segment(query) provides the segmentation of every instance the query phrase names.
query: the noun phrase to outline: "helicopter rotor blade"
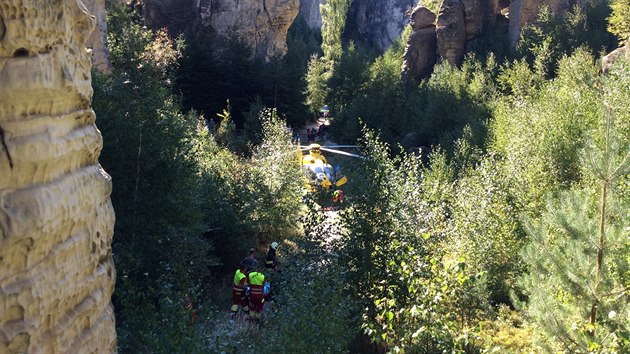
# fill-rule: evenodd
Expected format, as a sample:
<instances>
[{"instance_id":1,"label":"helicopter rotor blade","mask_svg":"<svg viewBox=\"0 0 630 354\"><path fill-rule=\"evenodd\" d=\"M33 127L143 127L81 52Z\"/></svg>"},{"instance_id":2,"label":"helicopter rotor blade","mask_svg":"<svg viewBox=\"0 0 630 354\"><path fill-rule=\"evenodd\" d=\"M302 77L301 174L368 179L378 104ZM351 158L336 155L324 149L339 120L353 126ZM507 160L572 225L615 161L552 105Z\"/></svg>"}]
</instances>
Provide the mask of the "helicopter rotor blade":
<instances>
[{"instance_id":1,"label":"helicopter rotor blade","mask_svg":"<svg viewBox=\"0 0 630 354\"><path fill-rule=\"evenodd\" d=\"M361 155L350 153L344 151L326 148L322 147L323 148L319 148L324 151L342 155L358 158L365 159L365 157Z\"/></svg>"},{"instance_id":2,"label":"helicopter rotor blade","mask_svg":"<svg viewBox=\"0 0 630 354\"><path fill-rule=\"evenodd\" d=\"M324 145L326 146L322 146L322 148L358 148L358 146L356 145Z\"/></svg>"}]
</instances>

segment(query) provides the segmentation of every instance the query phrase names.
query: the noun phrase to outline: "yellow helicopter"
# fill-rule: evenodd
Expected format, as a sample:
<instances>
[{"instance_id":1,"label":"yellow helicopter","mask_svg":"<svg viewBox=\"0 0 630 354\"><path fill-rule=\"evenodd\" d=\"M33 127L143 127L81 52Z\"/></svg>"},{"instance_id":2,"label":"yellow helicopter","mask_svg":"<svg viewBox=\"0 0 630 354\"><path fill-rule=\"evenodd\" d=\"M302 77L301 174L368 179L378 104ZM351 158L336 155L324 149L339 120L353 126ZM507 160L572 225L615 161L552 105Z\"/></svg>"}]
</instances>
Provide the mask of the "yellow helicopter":
<instances>
[{"instance_id":1,"label":"yellow helicopter","mask_svg":"<svg viewBox=\"0 0 630 354\"><path fill-rule=\"evenodd\" d=\"M347 183L347 177L341 171L339 165L334 168L327 162L321 151L324 151L351 157L364 158L360 155L354 154L348 152L330 148L315 143L308 146L309 147L300 148L298 158L301 164L307 190L314 192L328 191L338 188ZM335 145L334 148L355 148L355 146L349 145ZM304 150L309 152L303 155Z\"/></svg>"}]
</instances>

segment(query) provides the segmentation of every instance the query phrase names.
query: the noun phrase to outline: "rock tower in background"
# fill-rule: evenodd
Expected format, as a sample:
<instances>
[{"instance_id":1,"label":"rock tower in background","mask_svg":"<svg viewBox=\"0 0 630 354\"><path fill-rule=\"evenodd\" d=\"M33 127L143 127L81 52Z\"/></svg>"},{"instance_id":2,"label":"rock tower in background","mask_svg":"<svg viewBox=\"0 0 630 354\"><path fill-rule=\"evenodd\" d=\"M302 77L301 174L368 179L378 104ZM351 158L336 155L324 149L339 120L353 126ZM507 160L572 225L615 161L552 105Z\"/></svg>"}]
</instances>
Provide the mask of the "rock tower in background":
<instances>
[{"instance_id":1,"label":"rock tower in background","mask_svg":"<svg viewBox=\"0 0 630 354\"><path fill-rule=\"evenodd\" d=\"M102 137L95 125L95 115L91 107L91 60L85 44L95 23L80 0L0 0L0 352L61 353L114 352L116 347L113 309L110 301L115 277L111 254L114 214L110 200L111 180L97 162L102 146Z\"/></svg>"},{"instance_id":2,"label":"rock tower in background","mask_svg":"<svg viewBox=\"0 0 630 354\"><path fill-rule=\"evenodd\" d=\"M240 1L228 0L201 1L201 8L202 25L211 27L221 34L227 34L233 31L252 47L255 58L267 60L275 56L284 56L287 51L286 39L289 28L297 16L299 8L299 0L244 0Z\"/></svg>"},{"instance_id":3,"label":"rock tower in background","mask_svg":"<svg viewBox=\"0 0 630 354\"><path fill-rule=\"evenodd\" d=\"M430 76L434 63L444 60L455 66L461 64L467 52L471 51L484 31L502 31L505 26L505 34L507 43L511 49L515 47L523 27L535 21L537 15L543 7L548 7L553 13L562 13L569 9L569 0L509 0L504 1L494 0L442 0L436 17L427 9L421 6L416 7L411 13L412 33L407 43L402 69L402 82L407 87L411 87L421 79ZM435 27L428 23L429 19L435 21Z\"/></svg>"},{"instance_id":4,"label":"rock tower in background","mask_svg":"<svg viewBox=\"0 0 630 354\"><path fill-rule=\"evenodd\" d=\"M404 54L401 79L405 88L409 88L413 86L422 78L429 77L437 60L436 51L437 40L435 23L436 15L428 9L419 5L412 11L410 22L412 29Z\"/></svg>"}]
</instances>

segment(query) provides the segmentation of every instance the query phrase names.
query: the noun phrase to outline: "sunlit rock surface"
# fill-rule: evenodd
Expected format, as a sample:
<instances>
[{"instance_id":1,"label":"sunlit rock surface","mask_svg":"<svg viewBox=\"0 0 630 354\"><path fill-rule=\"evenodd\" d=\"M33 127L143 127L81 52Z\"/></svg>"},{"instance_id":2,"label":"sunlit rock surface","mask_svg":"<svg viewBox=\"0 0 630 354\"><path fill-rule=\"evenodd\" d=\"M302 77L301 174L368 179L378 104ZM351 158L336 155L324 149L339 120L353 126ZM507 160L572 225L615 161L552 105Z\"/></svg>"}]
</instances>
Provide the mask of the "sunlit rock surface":
<instances>
[{"instance_id":1,"label":"sunlit rock surface","mask_svg":"<svg viewBox=\"0 0 630 354\"><path fill-rule=\"evenodd\" d=\"M398 39L408 22L408 14L418 2L414 0L352 0L348 13L346 24L346 31L351 33L355 37L372 44L381 50L386 50L394 41ZM324 0L300 0L300 8L299 12L310 29L321 29L322 21L321 14L319 6L327 1Z\"/></svg>"},{"instance_id":2,"label":"sunlit rock surface","mask_svg":"<svg viewBox=\"0 0 630 354\"><path fill-rule=\"evenodd\" d=\"M97 162L102 146L102 137L95 125L95 115L91 107L90 53L86 49L86 42L95 24L79 0L0 0L0 353L71 353L114 352L116 348L114 317L110 300L115 278L111 254L114 214L110 200L111 180Z\"/></svg>"},{"instance_id":3,"label":"sunlit rock surface","mask_svg":"<svg viewBox=\"0 0 630 354\"><path fill-rule=\"evenodd\" d=\"M109 57L109 52L107 44L107 30L106 17L105 0L83 0L90 14L95 17L96 25L95 29L89 37L86 46L92 49L93 67L97 70L103 72L107 72L111 71L111 63Z\"/></svg>"},{"instance_id":4,"label":"sunlit rock surface","mask_svg":"<svg viewBox=\"0 0 630 354\"><path fill-rule=\"evenodd\" d=\"M299 8L299 0L243 0L239 1L229 0L202 0L202 7L201 16L203 25L211 27L221 34L227 34L234 31L252 47L255 58L267 60L275 56L281 56L287 53L286 37L289 28L297 16Z\"/></svg>"},{"instance_id":5,"label":"sunlit rock surface","mask_svg":"<svg viewBox=\"0 0 630 354\"><path fill-rule=\"evenodd\" d=\"M623 58L626 60L630 59L630 39L627 40L625 45L619 48L618 48L604 56L601 60L601 66L602 72L607 73L614 64L619 60Z\"/></svg>"},{"instance_id":6,"label":"sunlit rock surface","mask_svg":"<svg viewBox=\"0 0 630 354\"><path fill-rule=\"evenodd\" d=\"M251 47L255 58L267 60L275 56L283 56L287 50L286 38L288 30L297 15L299 7L299 0L243 0L239 1L227 0L145 0L142 7L147 26L153 29L159 29L166 28L173 36L182 33L189 35L193 34L203 26L210 27L220 34L236 33Z\"/></svg>"}]
</instances>

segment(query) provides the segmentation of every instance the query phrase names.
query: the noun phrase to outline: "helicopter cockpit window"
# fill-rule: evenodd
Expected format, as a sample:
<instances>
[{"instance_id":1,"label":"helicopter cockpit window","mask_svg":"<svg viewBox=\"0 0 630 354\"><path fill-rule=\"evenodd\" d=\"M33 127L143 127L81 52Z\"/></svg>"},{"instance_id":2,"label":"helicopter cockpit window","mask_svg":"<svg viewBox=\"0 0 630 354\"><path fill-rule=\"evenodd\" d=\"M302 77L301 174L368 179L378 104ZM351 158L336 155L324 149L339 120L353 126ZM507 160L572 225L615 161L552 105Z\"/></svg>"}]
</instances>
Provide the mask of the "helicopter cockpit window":
<instances>
[{"instance_id":1,"label":"helicopter cockpit window","mask_svg":"<svg viewBox=\"0 0 630 354\"><path fill-rule=\"evenodd\" d=\"M323 169L324 171L324 172L328 178L328 179L332 180L334 175L334 171L331 165L327 164L328 165L325 165Z\"/></svg>"},{"instance_id":2,"label":"helicopter cockpit window","mask_svg":"<svg viewBox=\"0 0 630 354\"><path fill-rule=\"evenodd\" d=\"M316 165L311 165L310 170L311 172L315 174L319 174L324 173L324 168L322 166Z\"/></svg>"}]
</instances>

